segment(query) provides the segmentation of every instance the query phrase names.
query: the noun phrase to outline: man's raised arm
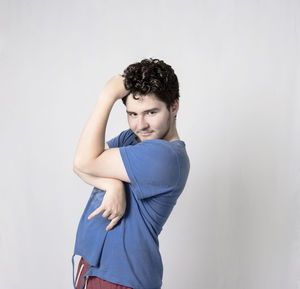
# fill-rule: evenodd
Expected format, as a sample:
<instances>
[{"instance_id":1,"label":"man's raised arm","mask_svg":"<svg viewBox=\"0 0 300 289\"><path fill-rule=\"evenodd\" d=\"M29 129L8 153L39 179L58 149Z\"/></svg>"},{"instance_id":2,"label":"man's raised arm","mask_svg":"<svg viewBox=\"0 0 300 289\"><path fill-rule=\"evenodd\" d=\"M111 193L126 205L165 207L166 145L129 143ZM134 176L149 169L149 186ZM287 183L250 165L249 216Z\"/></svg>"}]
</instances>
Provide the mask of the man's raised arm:
<instances>
[{"instance_id":1,"label":"man's raised arm","mask_svg":"<svg viewBox=\"0 0 300 289\"><path fill-rule=\"evenodd\" d=\"M106 83L102 91L94 109L88 120L88 121L80 137L78 145L75 153L74 162L74 167L80 170L88 164L96 159L104 152L105 148L105 134L107 122L112 108L116 101L120 99L129 94L129 91L126 90L124 86L124 78L120 75L115 75Z\"/></svg>"}]
</instances>

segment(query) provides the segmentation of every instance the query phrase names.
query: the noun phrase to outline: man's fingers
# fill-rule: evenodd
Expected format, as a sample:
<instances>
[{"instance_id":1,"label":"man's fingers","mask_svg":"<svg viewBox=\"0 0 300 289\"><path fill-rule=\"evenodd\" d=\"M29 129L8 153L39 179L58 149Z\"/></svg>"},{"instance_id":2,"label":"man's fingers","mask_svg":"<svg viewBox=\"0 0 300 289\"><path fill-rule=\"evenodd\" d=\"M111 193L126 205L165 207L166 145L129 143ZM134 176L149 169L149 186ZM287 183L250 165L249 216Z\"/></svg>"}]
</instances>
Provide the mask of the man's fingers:
<instances>
[{"instance_id":1,"label":"man's fingers","mask_svg":"<svg viewBox=\"0 0 300 289\"><path fill-rule=\"evenodd\" d=\"M118 216L114 218L106 228L106 231L110 230L118 223L121 218L122 217Z\"/></svg>"},{"instance_id":2,"label":"man's fingers","mask_svg":"<svg viewBox=\"0 0 300 289\"><path fill-rule=\"evenodd\" d=\"M104 210L105 210L104 207L103 208L101 204L100 207L99 207L91 213L88 217L88 219L90 219L99 214Z\"/></svg>"},{"instance_id":3,"label":"man's fingers","mask_svg":"<svg viewBox=\"0 0 300 289\"><path fill-rule=\"evenodd\" d=\"M120 218L121 217L118 217L114 218L106 228L106 231L110 230L119 222Z\"/></svg>"},{"instance_id":4,"label":"man's fingers","mask_svg":"<svg viewBox=\"0 0 300 289\"><path fill-rule=\"evenodd\" d=\"M105 210L103 214L102 215L103 218L106 218L111 215L111 212L109 210Z\"/></svg>"},{"instance_id":5,"label":"man's fingers","mask_svg":"<svg viewBox=\"0 0 300 289\"><path fill-rule=\"evenodd\" d=\"M117 217L121 217L124 215L122 214L123 215L115 213L111 213L108 218L110 220L112 220Z\"/></svg>"}]
</instances>

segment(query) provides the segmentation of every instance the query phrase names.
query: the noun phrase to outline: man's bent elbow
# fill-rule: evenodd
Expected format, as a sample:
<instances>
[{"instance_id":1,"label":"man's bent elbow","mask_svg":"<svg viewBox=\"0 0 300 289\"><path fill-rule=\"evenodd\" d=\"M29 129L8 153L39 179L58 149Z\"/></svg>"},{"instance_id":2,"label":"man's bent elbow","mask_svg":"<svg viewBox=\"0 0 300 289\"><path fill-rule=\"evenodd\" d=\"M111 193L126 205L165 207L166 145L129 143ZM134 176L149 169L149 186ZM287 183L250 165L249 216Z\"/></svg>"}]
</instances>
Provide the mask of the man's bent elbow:
<instances>
[{"instance_id":1,"label":"man's bent elbow","mask_svg":"<svg viewBox=\"0 0 300 289\"><path fill-rule=\"evenodd\" d=\"M73 165L73 170L76 174L77 172L87 174L97 177L101 177L103 176L97 175L95 175L91 170L91 163L76 162L76 160Z\"/></svg>"},{"instance_id":2,"label":"man's bent elbow","mask_svg":"<svg viewBox=\"0 0 300 289\"><path fill-rule=\"evenodd\" d=\"M79 172L80 174L80 171L77 166L73 165L73 172L78 175Z\"/></svg>"},{"instance_id":3,"label":"man's bent elbow","mask_svg":"<svg viewBox=\"0 0 300 289\"><path fill-rule=\"evenodd\" d=\"M84 167L81 161L80 163L78 160L74 160L73 165L73 170L75 173L78 172L83 172L83 169Z\"/></svg>"}]
</instances>

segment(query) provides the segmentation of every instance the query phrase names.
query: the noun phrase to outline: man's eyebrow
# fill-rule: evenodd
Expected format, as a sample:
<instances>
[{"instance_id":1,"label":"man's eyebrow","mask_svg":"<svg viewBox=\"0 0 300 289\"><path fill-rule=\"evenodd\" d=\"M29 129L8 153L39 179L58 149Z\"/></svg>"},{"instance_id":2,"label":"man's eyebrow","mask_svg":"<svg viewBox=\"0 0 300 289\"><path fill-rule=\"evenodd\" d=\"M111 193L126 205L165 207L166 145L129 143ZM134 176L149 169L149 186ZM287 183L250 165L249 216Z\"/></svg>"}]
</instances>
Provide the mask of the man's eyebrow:
<instances>
[{"instance_id":1,"label":"man's eyebrow","mask_svg":"<svg viewBox=\"0 0 300 289\"><path fill-rule=\"evenodd\" d=\"M159 108L155 107L144 111L142 112L145 113L152 111L159 110ZM126 110L127 113L136 113L131 111L130 111Z\"/></svg>"}]
</instances>

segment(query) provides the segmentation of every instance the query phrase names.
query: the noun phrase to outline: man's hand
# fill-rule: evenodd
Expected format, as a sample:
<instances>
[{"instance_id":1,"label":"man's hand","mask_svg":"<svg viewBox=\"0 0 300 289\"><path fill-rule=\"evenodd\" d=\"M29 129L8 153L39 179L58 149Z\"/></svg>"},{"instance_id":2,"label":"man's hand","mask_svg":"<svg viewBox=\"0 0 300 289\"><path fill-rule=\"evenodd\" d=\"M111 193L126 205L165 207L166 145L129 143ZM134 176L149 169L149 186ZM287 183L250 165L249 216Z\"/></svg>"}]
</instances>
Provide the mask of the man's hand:
<instances>
[{"instance_id":1,"label":"man's hand","mask_svg":"<svg viewBox=\"0 0 300 289\"><path fill-rule=\"evenodd\" d=\"M113 185L108 185L106 189L106 192L104 196L101 204L99 208L98 208L88 216L88 220L99 214L103 211L102 217L107 218L112 221L111 222L106 228L107 231L113 228L119 221L123 216L125 212L126 206L126 196L125 187L123 183L118 184L114 183L111 184Z\"/></svg>"},{"instance_id":2,"label":"man's hand","mask_svg":"<svg viewBox=\"0 0 300 289\"><path fill-rule=\"evenodd\" d=\"M125 89L124 80L125 79L122 75L118 74L109 79L105 85L103 89L101 94L108 96L114 99L115 100L121 99L127 95L131 92Z\"/></svg>"}]
</instances>

